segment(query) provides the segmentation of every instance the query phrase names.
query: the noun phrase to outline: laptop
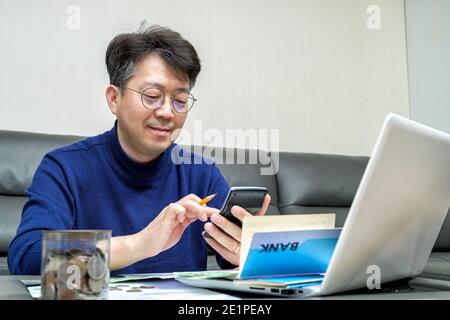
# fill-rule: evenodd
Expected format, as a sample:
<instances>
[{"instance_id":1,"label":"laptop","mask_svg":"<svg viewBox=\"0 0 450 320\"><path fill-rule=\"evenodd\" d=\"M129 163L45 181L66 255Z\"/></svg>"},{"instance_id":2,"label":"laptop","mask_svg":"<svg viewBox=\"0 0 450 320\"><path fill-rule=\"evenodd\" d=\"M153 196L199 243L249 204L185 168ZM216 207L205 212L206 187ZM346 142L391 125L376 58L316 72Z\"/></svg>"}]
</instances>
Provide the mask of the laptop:
<instances>
[{"instance_id":1,"label":"laptop","mask_svg":"<svg viewBox=\"0 0 450 320\"><path fill-rule=\"evenodd\" d=\"M14 276L0 276L0 300L31 300L33 299L30 293L24 283L18 278Z\"/></svg>"},{"instance_id":2,"label":"laptop","mask_svg":"<svg viewBox=\"0 0 450 320\"><path fill-rule=\"evenodd\" d=\"M301 296L305 297L330 295L357 289L367 288L369 283L376 284L375 279L380 285L420 274L424 269L450 205L450 135L395 114L389 113L385 120L359 186L321 284L295 289L277 289L266 287L256 287L237 285L232 281L224 279L176 279L186 284L199 287L283 296Z\"/></svg>"}]
</instances>

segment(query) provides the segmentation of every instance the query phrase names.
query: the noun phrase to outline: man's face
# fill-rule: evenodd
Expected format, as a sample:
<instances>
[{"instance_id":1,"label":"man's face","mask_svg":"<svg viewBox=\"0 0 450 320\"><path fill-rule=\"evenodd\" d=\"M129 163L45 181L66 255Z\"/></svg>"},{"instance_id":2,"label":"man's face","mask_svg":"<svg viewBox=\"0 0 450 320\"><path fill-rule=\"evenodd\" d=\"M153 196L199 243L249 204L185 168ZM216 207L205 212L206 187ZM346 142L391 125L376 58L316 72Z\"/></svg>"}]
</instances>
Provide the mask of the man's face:
<instances>
[{"instance_id":1,"label":"man's face","mask_svg":"<svg viewBox=\"0 0 450 320\"><path fill-rule=\"evenodd\" d=\"M182 90L189 90L189 79L173 71L159 55L153 54L145 58L137 65L135 74L127 82L126 87L142 92L146 89L152 87L157 88L166 94L163 105L154 111L144 108L141 99L141 94L127 89L122 94L118 93L114 104L111 100L109 90L114 90L113 85L107 88L106 94L111 111L118 117L118 132L120 144L129 157L138 162L148 162L153 160L166 150L179 133L184 124L187 114L181 114L174 111L172 107L172 97Z\"/></svg>"}]
</instances>

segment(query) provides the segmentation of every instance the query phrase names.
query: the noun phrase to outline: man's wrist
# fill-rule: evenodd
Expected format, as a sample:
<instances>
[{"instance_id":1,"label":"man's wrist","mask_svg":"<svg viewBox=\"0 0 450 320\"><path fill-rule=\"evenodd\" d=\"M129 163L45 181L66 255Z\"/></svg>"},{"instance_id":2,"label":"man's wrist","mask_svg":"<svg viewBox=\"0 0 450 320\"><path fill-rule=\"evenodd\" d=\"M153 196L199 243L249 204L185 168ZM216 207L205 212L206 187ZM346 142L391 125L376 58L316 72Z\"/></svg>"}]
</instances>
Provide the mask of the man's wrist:
<instances>
[{"instance_id":1,"label":"man's wrist","mask_svg":"<svg viewBox=\"0 0 450 320\"><path fill-rule=\"evenodd\" d=\"M152 245L156 242L152 238L152 230L150 225L139 232L130 236L130 247L131 245L138 261L152 257L158 254Z\"/></svg>"}]
</instances>

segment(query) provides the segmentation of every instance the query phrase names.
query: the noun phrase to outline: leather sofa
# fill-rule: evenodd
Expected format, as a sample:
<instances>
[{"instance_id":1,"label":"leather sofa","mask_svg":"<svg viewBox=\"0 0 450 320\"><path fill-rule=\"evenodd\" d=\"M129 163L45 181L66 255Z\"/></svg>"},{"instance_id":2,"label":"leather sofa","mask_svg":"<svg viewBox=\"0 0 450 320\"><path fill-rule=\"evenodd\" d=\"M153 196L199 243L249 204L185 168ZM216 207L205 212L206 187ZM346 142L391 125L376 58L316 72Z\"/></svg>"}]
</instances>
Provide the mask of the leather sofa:
<instances>
[{"instance_id":1,"label":"leather sofa","mask_svg":"<svg viewBox=\"0 0 450 320\"><path fill-rule=\"evenodd\" d=\"M268 154L260 150L246 150L214 148L205 147L202 151L209 155L213 155L219 168L231 187L247 185L267 187L272 198L268 213L272 215L285 214L306 214L331 212L336 213L336 225L342 228L369 157L339 155L281 152L277 154ZM0 130L0 274L8 274L6 258L9 244L14 236L19 223L23 206L27 199L25 192L31 181L34 173L43 156L50 150L84 138L79 136L55 135ZM448 214L434 247L433 252L423 274L438 279L450 277L450 216ZM270 167L274 167L272 175L261 174ZM194 153L198 149L193 148Z\"/></svg>"}]
</instances>

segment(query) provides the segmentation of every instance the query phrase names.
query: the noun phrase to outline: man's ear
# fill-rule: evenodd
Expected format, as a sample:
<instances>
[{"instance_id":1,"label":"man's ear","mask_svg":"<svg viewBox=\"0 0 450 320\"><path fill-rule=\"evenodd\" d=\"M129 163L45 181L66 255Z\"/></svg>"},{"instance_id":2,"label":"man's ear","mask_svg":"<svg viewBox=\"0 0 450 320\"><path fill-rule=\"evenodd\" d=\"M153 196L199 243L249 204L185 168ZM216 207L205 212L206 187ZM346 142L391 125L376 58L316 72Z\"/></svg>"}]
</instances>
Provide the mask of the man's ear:
<instances>
[{"instance_id":1,"label":"man's ear","mask_svg":"<svg viewBox=\"0 0 450 320\"><path fill-rule=\"evenodd\" d=\"M109 107L112 113L112 114L117 115L119 103L120 103L121 96L120 89L116 86L115 86L111 84L109 85L108 85L105 91L105 96Z\"/></svg>"}]
</instances>

